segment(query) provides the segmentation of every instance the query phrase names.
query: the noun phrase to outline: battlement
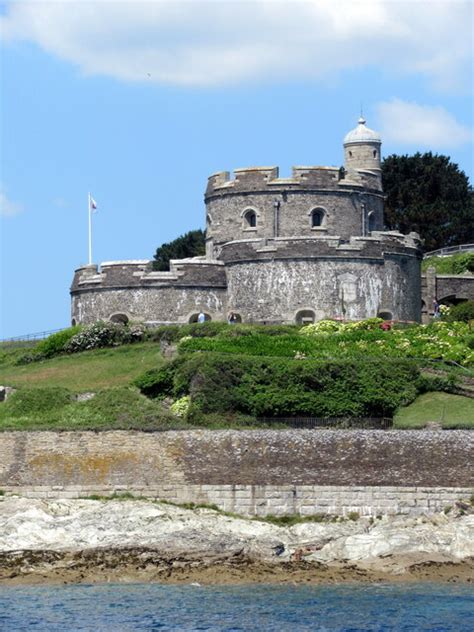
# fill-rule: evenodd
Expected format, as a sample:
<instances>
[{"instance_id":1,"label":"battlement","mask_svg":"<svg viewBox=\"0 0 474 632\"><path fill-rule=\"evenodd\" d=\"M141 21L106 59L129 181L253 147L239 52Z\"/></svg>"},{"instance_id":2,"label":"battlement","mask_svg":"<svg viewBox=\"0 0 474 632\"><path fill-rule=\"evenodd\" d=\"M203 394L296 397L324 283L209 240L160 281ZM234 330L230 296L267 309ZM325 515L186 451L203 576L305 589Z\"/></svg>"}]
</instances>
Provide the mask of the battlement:
<instances>
[{"instance_id":1,"label":"battlement","mask_svg":"<svg viewBox=\"0 0 474 632\"><path fill-rule=\"evenodd\" d=\"M244 261L251 261L287 259L330 259L334 260L347 259L370 259L383 261L385 256L400 256L421 259L421 254L419 249L420 241L416 233L406 236L396 232L375 232L370 236L356 236L348 240L342 239L338 236L331 236L319 235L312 237L278 237L271 239L241 239L222 244L221 258L226 264Z\"/></svg>"},{"instance_id":2,"label":"battlement","mask_svg":"<svg viewBox=\"0 0 474 632\"><path fill-rule=\"evenodd\" d=\"M219 261L209 261L202 257L180 260L170 260L170 271L156 271L152 269L152 261L146 260L104 262L100 265L90 265L82 267L76 270L71 288L72 293L98 288L102 289L111 288L135 288L168 285L206 285L219 287L225 285L225 274L223 270L223 263Z\"/></svg>"},{"instance_id":3,"label":"battlement","mask_svg":"<svg viewBox=\"0 0 474 632\"><path fill-rule=\"evenodd\" d=\"M367 169L351 169L346 172L337 167L319 166L293 166L291 175L287 177L279 177L279 167L275 166L267 167L251 167L235 169L232 175L227 171L218 172L209 177L205 197L209 197L222 194L260 191L271 192L278 191L279 189L288 191L295 190L342 190L352 187L356 188L365 187L375 190L381 190L380 175Z\"/></svg>"}]
</instances>

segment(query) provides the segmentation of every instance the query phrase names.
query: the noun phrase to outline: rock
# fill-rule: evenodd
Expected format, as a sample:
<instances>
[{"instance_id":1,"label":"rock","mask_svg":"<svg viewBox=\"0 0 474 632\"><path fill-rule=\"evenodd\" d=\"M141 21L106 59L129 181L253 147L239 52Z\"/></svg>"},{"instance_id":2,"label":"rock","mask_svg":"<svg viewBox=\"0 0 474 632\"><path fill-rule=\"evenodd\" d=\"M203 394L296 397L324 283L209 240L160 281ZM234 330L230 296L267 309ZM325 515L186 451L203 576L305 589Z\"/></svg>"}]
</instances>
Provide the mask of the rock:
<instances>
[{"instance_id":1,"label":"rock","mask_svg":"<svg viewBox=\"0 0 474 632\"><path fill-rule=\"evenodd\" d=\"M81 500L37 500L6 496L0 506L0 582L16 576L25 577L41 573L47 577L57 576L61 569L67 568L70 580L79 581L78 568L85 580L99 578L119 575L120 568L131 579L143 578L184 577L183 573L202 571L206 569L231 569L245 580L247 566L273 577L306 569L312 578L317 568L319 573L338 572L342 578L372 577L378 572L398 575L417 569L418 576L425 577L429 563L437 573L440 565L458 565L474 556L474 514L450 518L440 513L424 521L400 516L388 517L371 525L366 520L338 522L304 523L284 528L267 522L243 518L232 518L208 509L190 510L153 501Z\"/></svg>"},{"instance_id":2,"label":"rock","mask_svg":"<svg viewBox=\"0 0 474 632\"><path fill-rule=\"evenodd\" d=\"M10 395L11 397L11 395L18 390L12 387L0 385L0 402L3 402L7 400Z\"/></svg>"},{"instance_id":3,"label":"rock","mask_svg":"<svg viewBox=\"0 0 474 632\"><path fill-rule=\"evenodd\" d=\"M81 393L77 394L75 399L80 402L83 401L87 401L91 399L95 396L95 393L93 392L83 392L85 393Z\"/></svg>"}]
</instances>

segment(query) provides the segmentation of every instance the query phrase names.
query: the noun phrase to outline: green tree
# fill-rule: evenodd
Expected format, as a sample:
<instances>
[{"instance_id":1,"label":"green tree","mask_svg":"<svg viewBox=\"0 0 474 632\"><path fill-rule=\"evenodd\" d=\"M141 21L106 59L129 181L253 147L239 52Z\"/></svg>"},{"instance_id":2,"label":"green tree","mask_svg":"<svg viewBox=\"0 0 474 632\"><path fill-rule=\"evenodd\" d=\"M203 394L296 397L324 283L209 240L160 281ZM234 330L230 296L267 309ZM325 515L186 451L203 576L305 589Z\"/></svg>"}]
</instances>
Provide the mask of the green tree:
<instances>
[{"instance_id":1,"label":"green tree","mask_svg":"<svg viewBox=\"0 0 474 632\"><path fill-rule=\"evenodd\" d=\"M390 155L382 161L382 174L384 191L387 196L385 206L385 221L387 228L405 233L417 231L424 240L424 250L429 251L448 246L471 242L474 238L474 193L464 172L446 156L429 153L411 155Z\"/></svg>"},{"instance_id":2,"label":"green tree","mask_svg":"<svg viewBox=\"0 0 474 632\"><path fill-rule=\"evenodd\" d=\"M168 243L162 244L156 251L154 256L153 267L154 270L163 271L169 270L169 265L170 259L179 259L197 256L205 254L205 231L198 229L189 232Z\"/></svg>"}]
</instances>

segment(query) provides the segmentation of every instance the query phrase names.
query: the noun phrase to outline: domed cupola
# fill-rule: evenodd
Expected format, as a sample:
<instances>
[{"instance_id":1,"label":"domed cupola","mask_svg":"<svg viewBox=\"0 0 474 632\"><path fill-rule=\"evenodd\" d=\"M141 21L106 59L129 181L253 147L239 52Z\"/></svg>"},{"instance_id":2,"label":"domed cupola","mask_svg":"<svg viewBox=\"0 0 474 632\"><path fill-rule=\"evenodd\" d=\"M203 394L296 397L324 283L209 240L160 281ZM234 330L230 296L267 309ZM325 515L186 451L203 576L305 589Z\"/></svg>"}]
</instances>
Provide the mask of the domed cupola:
<instances>
[{"instance_id":1,"label":"domed cupola","mask_svg":"<svg viewBox=\"0 0 474 632\"><path fill-rule=\"evenodd\" d=\"M359 169L376 171L380 171L381 167L381 158L380 154L381 142L381 137L379 133L371 129L366 126L366 120L361 116L358 121L357 127L349 132L344 139L345 165L347 169Z\"/></svg>"}]
</instances>

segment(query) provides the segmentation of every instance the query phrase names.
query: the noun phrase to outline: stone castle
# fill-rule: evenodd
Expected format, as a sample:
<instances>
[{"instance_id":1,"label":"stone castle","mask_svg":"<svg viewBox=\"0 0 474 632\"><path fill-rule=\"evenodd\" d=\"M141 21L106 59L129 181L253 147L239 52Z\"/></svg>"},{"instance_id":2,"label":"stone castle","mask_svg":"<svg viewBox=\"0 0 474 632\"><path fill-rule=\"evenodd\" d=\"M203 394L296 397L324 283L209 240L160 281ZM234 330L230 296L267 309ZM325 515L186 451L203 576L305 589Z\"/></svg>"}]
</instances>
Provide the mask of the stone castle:
<instances>
[{"instance_id":1,"label":"stone castle","mask_svg":"<svg viewBox=\"0 0 474 632\"><path fill-rule=\"evenodd\" d=\"M206 256L172 261L168 272L153 271L151 260L116 261L82 267L76 270L71 290L73 324L94 322L99 319L120 322L138 320L153 324L194 322L201 311L211 320L225 320L231 312L239 322L275 323L302 323L328 318L358 320L374 316L404 321L421 321L420 239L416 233L405 236L397 232L384 230L384 199L381 177L381 137L367 126L362 116L356 128L346 135L344 141L344 167L299 166L293 168L291 178L280 178L277 167L255 167L236 169L232 178L227 171L210 176L205 196L206 212Z\"/></svg>"}]
</instances>

